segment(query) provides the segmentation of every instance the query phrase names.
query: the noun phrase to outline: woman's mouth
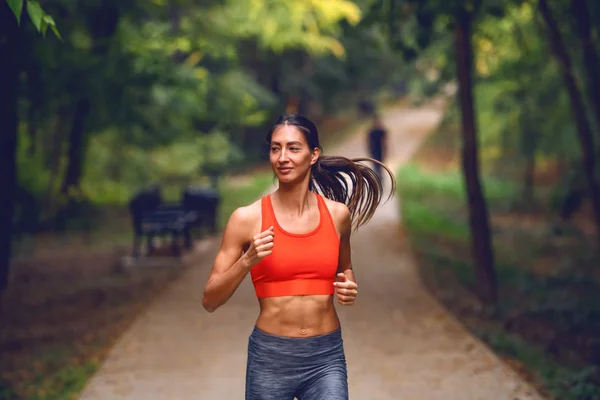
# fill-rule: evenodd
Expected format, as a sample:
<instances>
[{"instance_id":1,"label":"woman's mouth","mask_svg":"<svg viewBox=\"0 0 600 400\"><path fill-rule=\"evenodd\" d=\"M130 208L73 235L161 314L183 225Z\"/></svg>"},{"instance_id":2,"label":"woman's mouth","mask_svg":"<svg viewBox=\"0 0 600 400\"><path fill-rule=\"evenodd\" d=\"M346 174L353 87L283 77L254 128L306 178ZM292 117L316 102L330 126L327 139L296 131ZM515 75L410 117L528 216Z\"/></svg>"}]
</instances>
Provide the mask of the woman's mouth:
<instances>
[{"instance_id":1,"label":"woman's mouth","mask_svg":"<svg viewBox=\"0 0 600 400\"><path fill-rule=\"evenodd\" d=\"M281 174L287 174L291 172L292 168L285 167L281 167L277 169L279 170Z\"/></svg>"}]
</instances>

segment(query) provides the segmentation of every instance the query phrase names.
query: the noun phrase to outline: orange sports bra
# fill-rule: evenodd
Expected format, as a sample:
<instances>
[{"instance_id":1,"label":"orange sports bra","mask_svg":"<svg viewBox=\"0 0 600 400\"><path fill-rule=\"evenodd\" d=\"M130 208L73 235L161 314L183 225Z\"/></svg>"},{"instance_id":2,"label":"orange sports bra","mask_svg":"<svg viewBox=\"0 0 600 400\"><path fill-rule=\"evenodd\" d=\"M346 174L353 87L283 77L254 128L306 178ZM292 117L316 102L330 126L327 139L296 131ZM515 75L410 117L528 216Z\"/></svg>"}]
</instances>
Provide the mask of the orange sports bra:
<instances>
[{"instance_id":1,"label":"orange sports bra","mask_svg":"<svg viewBox=\"0 0 600 400\"><path fill-rule=\"evenodd\" d=\"M320 218L319 225L311 232L300 234L291 233L282 229L275 217L270 195L265 196L261 199L262 215L262 232L273 225L275 233L272 253L263 259L250 270L256 293L259 298L283 296L306 295L330 295L334 293L334 283L338 266L339 248L340 241L331 216L322 196L316 193Z\"/></svg>"}]
</instances>

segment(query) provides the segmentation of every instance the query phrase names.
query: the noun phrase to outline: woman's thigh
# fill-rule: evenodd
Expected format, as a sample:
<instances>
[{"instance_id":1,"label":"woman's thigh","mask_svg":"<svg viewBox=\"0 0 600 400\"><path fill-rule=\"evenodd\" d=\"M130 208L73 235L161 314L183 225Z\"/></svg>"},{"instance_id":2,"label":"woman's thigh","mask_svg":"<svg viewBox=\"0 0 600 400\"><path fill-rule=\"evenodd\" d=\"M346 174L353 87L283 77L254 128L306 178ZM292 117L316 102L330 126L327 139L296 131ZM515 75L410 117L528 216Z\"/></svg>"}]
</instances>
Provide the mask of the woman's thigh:
<instances>
[{"instance_id":1,"label":"woman's thigh","mask_svg":"<svg viewBox=\"0 0 600 400\"><path fill-rule=\"evenodd\" d=\"M297 386L291 377L282 376L281 372L270 368L260 367L255 364L249 363L246 375L246 400L293 400Z\"/></svg>"},{"instance_id":2,"label":"woman's thigh","mask_svg":"<svg viewBox=\"0 0 600 400\"><path fill-rule=\"evenodd\" d=\"M292 400L298 388L298 377L293 368L289 367L290 361L286 362L289 358L280 353L279 349L276 343L270 342L266 336L254 334L249 340L247 365L246 370L246 400Z\"/></svg>"},{"instance_id":3,"label":"woman's thigh","mask_svg":"<svg viewBox=\"0 0 600 400\"><path fill-rule=\"evenodd\" d=\"M324 399L331 400L348 400L348 387L346 366L345 362L337 362L318 372L303 388L298 398L300 400L320 400Z\"/></svg>"}]
</instances>

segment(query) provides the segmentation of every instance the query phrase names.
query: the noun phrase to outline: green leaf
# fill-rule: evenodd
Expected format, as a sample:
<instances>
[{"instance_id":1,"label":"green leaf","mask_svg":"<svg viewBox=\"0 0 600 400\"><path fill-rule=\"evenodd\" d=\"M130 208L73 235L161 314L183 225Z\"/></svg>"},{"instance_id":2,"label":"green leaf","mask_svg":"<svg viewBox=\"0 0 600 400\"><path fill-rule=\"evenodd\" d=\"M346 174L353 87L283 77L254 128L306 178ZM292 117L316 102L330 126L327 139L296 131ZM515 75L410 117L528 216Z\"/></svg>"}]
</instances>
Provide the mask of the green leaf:
<instances>
[{"instance_id":1,"label":"green leaf","mask_svg":"<svg viewBox=\"0 0 600 400\"><path fill-rule=\"evenodd\" d=\"M56 36L57 36L62 42L63 40L58 29L55 25L51 25L51 29Z\"/></svg>"},{"instance_id":2,"label":"green leaf","mask_svg":"<svg viewBox=\"0 0 600 400\"><path fill-rule=\"evenodd\" d=\"M42 28L42 21L44 13L38 2L34 1L27 1L27 10L30 18L32 22L38 31L41 32Z\"/></svg>"},{"instance_id":3,"label":"green leaf","mask_svg":"<svg viewBox=\"0 0 600 400\"><path fill-rule=\"evenodd\" d=\"M46 14L43 16L43 20L46 24L62 42L62 38L59 32L55 22L52 16Z\"/></svg>"},{"instance_id":4,"label":"green leaf","mask_svg":"<svg viewBox=\"0 0 600 400\"><path fill-rule=\"evenodd\" d=\"M19 25L20 25L20 22L24 0L7 0L7 2L10 8L14 14L16 18Z\"/></svg>"},{"instance_id":5,"label":"green leaf","mask_svg":"<svg viewBox=\"0 0 600 400\"><path fill-rule=\"evenodd\" d=\"M41 28L41 32L43 37L44 37L45 39L48 26L47 22L43 19L42 18Z\"/></svg>"}]
</instances>

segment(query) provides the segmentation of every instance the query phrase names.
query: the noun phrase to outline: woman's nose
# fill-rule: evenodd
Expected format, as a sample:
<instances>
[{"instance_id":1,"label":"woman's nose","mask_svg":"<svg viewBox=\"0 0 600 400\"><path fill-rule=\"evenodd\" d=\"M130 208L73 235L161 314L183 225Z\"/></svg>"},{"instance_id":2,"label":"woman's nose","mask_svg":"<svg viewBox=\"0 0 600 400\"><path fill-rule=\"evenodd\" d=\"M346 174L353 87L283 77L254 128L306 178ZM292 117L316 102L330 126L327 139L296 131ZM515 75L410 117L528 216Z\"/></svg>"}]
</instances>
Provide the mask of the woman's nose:
<instances>
[{"instance_id":1,"label":"woman's nose","mask_svg":"<svg viewBox=\"0 0 600 400\"><path fill-rule=\"evenodd\" d=\"M278 160L281 162L287 161L288 160L287 151L285 150L281 150L280 155Z\"/></svg>"}]
</instances>

